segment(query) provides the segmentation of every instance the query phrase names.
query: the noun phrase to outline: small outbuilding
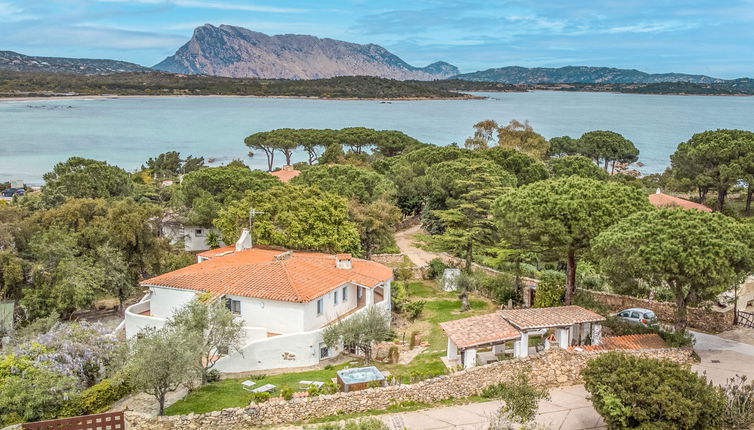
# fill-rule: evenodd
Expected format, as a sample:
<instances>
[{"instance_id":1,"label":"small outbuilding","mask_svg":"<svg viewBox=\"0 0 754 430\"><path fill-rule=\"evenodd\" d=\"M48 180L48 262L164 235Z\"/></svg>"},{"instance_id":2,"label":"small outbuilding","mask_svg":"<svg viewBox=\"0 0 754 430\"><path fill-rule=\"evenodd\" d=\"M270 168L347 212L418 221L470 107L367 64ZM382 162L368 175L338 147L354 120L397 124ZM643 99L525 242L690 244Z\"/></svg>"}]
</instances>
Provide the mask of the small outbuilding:
<instances>
[{"instance_id":1,"label":"small outbuilding","mask_svg":"<svg viewBox=\"0 0 754 430\"><path fill-rule=\"evenodd\" d=\"M446 366L451 367L462 365L466 368L476 366L477 356L477 349L485 347L492 347L492 354L505 354L505 343L520 339L521 333L496 313L492 313L458 320L443 322L439 324L448 336Z\"/></svg>"}]
</instances>

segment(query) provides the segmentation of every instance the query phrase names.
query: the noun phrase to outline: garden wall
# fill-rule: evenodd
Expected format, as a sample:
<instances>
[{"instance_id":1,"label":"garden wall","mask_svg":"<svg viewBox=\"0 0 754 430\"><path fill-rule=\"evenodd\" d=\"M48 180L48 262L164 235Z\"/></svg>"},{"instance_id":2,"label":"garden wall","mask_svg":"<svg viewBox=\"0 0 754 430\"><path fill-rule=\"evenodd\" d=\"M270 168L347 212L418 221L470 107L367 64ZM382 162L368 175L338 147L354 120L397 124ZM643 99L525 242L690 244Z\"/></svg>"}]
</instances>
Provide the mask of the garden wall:
<instances>
[{"instance_id":1,"label":"garden wall","mask_svg":"<svg viewBox=\"0 0 754 430\"><path fill-rule=\"evenodd\" d=\"M194 414L182 416L148 418L135 413L127 413L131 430L215 429L231 430L259 426L298 422L337 414L361 412L385 408L403 402L431 403L443 400L478 395L489 385L511 380L519 371L528 372L531 383L545 387L565 386L581 383L580 373L588 361L603 352L574 352L555 348L533 357L504 361L460 371L409 385L398 385L361 391L308 398L268 402L244 408L235 408L198 415ZM692 363L691 349L661 349L644 351L626 351L632 355L665 359L685 364Z\"/></svg>"},{"instance_id":2,"label":"garden wall","mask_svg":"<svg viewBox=\"0 0 754 430\"><path fill-rule=\"evenodd\" d=\"M663 321L673 321L675 316L676 308L676 303L652 301L646 299L589 290L580 290L589 294L598 302L608 307L611 311L616 312L627 308L638 307L650 309L656 314L657 318ZM688 308L687 315L689 326L716 333L731 329L734 325L734 314L733 310L729 310L721 312L699 308Z\"/></svg>"}]
</instances>

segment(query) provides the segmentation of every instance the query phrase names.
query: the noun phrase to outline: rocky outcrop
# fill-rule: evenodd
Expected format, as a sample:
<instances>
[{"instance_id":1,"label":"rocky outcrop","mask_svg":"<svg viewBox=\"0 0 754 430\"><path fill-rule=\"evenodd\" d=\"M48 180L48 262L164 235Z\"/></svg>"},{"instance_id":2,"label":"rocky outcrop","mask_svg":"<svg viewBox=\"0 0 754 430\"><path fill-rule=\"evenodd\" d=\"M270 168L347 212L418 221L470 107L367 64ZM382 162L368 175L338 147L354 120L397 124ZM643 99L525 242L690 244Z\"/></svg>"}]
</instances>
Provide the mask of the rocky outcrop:
<instances>
[{"instance_id":1,"label":"rocky outcrop","mask_svg":"<svg viewBox=\"0 0 754 430\"><path fill-rule=\"evenodd\" d=\"M54 57L42 57L28 56L11 51L0 51L0 70L9 70L21 72L50 72L74 74L89 75L104 75L129 72L147 72L152 70L137 64L121 61L102 59L85 59Z\"/></svg>"},{"instance_id":2,"label":"rocky outcrop","mask_svg":"<svg viewBox=\"0 0 754 430\"><path fill-rule=\"evenodd\" d=\"M217 27L208 24L195 29L193 37L174 54L158 64L154 68L174 73L203 74L230 77L251 77L275 79L316 79L340 76L362 75L404 80L412 79L421 80L442 79L459 73L457 67L439 61L421 69L410 65L381 46L373 44L362 45L327 38L323 39L308 35L295 35L291 34L271 36L240 27L225 25Z\"/></svg>"},{"instance_id":3,"label":"rocky outcrop","mask_svg":"<svg viewBox=\"0 0 754 430\"><path fill-rule=\"evenodd\" d=\"M295 398L289 401L270 401L245 408L234 408L202 414L152 418L130 413L126 416L132 430L214 429L232 430L305 421L317 418L341 414L348 414L386 408L404 402L432 403L444 400L479 395L486 386L512 380L521 371L527 372L531 383L543 387L565 386L582 383L580 374L586 363L604 352L574 352L555 348L533 357L504 361L460 371L408 385L393 385L382 388L371 388L367 390L314 397ZM643 351L624 351L632 355L669 360L683 364L692 364L691 349L660 349Z\"/></svg>"},{"instance_id":4,"label":"rocky outcrop","mask_svg":"<svg viewBox=\"0 0 754 430\"><path fill-rule=\"evenodd\" d=\"M649 83L672 82L707 83L718 83L725 82L724 80L702 75L693 75L677 73L651 74L632 69L621 69L604 67L572 66L557 68L529 68L514 66L496 68L470 73L457 75L452 78L473 81L485 81L509 84L569 83Z\"/></svg>"}]
</instances>

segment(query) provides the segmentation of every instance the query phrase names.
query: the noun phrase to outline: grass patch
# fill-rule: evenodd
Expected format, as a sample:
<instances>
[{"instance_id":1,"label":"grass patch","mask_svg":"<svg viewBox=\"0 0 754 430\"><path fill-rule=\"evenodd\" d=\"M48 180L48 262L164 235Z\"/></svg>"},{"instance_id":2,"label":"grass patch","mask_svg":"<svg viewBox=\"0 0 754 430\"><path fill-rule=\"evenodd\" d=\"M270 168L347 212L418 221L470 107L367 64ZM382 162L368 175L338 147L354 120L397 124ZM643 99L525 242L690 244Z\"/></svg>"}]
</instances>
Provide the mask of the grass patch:
<instances>
[{"instance_id":1,"label":"grass patch","mask_svg":"<svg viewBox=\"0 0 754 430\"><path fill-rule=\"evenodd\" d=\"M248 406L251 400L252 394L242 388L241 382L251 378L233 378L211 383L192 391L183 399L166 408L165 415L180 415L192 413L203 413L230 408ZM350 364L345 363L328 370L321 370L280 374L266 377L255 381L258 387L269 383L278 386L271 394L273 397L279 395L282 388L289 387L295 391L301 391L298 382L302 380L310 380L327 382L336 377L336 371L344 368Z\"/></svg>"}]
</instances>

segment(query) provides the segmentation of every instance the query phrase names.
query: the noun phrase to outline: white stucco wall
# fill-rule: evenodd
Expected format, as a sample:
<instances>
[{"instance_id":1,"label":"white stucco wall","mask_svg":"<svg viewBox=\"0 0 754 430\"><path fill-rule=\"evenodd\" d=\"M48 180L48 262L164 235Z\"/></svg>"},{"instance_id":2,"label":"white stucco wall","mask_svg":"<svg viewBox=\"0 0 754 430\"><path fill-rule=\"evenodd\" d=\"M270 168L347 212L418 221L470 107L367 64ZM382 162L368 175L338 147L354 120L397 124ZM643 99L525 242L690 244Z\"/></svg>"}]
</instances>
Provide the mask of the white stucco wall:
<instances>
[{"instance_id":1,"label":"white stucco wall","mask_svg":"<svg viewBox=\"0 0 754 430\"><path fill-rule=\"evenodd\" d=\"M318 298L310 302L303 304L304 310L304 331L308 331L317 329L336 319L354 309L357 305L357 286L349 283L340 287L337 289L320 297L323 301L323 312L317 315L317 302ZM347 290L347 301L343 300L342 294L344 286ZM337 290L338 298L338 303L334 304L334 294Z\"/></svg>"},{"instance_id":2,"label":"white stucco wall","mask_svg":"<svg viewBox=\"0 0 754 430\"><path fill-rule=\"evenodd\" d=\"M189 290L173 289L161 287L150 287L151 293L151 315L158 317L169 318L176 309L184 305L196 297L198 292Z\"/></svg>"},{"instance_id":3,"label":"white stucco wall","mask_svg":"<svg viewBox=\"0 0 754 430\"><path fill-rule=\"evenodd\" d=\"M131 338L137 335L139 332L148 327L156 328L158 329L164 326L166 319L152 316L140 315L140 313L149 310L151 304L148 300L133 305L127 308L125 312L125 329L127 338Z\"/></svg>"},{"instance_id":4,"label":"white stucco wall","mask_svg":"<svg viewBox=\"0 0 754 430\"><path fill-rule=\"evenodd\" d=\"M305 331L304 320L304 310L305 304L235 296L226 296L227 298L241 301L241 318L245 321L245 325L251 326L265 327L270 333L285 334Z\"/></svg>"}]
</instances>

